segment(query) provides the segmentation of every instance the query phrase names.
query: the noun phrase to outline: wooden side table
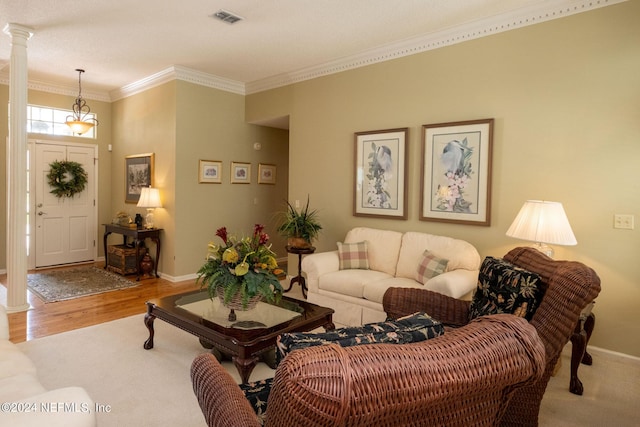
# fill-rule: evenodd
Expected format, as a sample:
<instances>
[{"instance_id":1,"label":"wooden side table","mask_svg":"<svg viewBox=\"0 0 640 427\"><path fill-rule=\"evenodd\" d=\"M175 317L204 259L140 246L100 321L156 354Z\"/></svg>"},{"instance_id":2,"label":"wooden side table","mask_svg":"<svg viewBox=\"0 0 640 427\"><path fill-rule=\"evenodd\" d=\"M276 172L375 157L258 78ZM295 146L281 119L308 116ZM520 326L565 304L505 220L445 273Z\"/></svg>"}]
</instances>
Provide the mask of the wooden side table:
<instances>
[{"instance_id":1,"label":"wooden side table","mask_svg":"<svg viewBox=\"0 0 640 427\"><path fill-rule=\"evenodd\" d=\"M301 287L303 296L306 300L307 296L307 291L306 280L302 275L301 266L302 256L308 254L314 253L316 248L312 246L307 248L299 248L290 246L286 246L286 251L289 253L298 255L298 271L297 276L291 279L289 286L284 292L289 292L292 288L295 283L299 283Z\"/></svg>"},{"instance_id":2,"label":"wooden side table","mask_svg":"<svg viewBox=\"0 0 640 427\"><path fill-rule=\"evenodd\" d=\"M577 373L580 363L588 365L592 365L592 357L586 350L587 346L595 325L595 316L592 311L595 301L592 301L582 312L573 334L570 339L572 343L571 370L570 383L570 392L577 395L583 395L583 385L578 377Z\"/></svg>"},{"instance_id":3,"label":"wooden side table","mask_svg":"<svg viewBox=\"0 0 640 427\"><path fill-rule=\"evenodd\" d=\"M155 277L159 277L158 272L158 267L161 244L160 239L160 233L161 229L156 228L152 229L138 228L133 228L122 226L115 224L103 224L105 227L105 231L103 239L105 257L107 257L107 238L109 234L114 233L123 235L124 243L126 246L127 242L127 237L132 237L134 240L134 244L136 251L136 255L137 281L139 281L142 274L140 265L141 257L145 254L140 252L140 248L144 246L144 240L148 238L153 241L156 245L155 270ZM105 270L108 266L108 262L105 262Z\"/></svg>"}]
</instances>

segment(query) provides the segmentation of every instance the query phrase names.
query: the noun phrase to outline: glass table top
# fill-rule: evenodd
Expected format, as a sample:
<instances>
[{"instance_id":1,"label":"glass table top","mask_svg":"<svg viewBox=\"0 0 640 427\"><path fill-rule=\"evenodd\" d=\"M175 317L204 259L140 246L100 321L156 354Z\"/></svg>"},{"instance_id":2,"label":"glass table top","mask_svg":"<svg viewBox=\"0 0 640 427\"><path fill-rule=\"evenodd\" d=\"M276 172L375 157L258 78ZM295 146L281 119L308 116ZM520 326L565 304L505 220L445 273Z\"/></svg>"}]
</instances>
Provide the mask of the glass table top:
<instances>
[{"instance_id":1,"label":"glass table top","mask_svg":"<svg viewBox=\"0 0 640 427\"><path fill-rule=\"evenodd\" d=\"M235 310L236 320L232 322L228 320L230 309L222 305L221 301L217 298L210 299L207 291L184 296L176 300L176 306L204 319L208 321L226 328L249 329L270 328L293 319L302 315L304 309L294 302L282 300L278 305L269 304L264 302L259 302L255 308L245 311Z\"/></svg>"}]
</instances>

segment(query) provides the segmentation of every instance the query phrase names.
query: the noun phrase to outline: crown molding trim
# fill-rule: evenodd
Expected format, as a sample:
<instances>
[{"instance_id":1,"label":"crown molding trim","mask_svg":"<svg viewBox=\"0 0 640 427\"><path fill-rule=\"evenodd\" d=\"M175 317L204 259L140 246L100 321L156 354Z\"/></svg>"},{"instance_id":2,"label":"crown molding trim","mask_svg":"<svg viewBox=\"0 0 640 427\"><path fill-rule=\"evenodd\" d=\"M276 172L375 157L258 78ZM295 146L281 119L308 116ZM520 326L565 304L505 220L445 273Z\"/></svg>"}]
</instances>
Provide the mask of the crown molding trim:
<instances>
[{"instance_id":1,"label":"crown molding trim","mask_svg":"<svg viewBox=\"0 0 640 427\"><path fill-rule=\"evenodd\" d=\"M440 48L540 23L573 15L624 2L629 0L558 0L539 4L526 8L457 26L443 31L436 32L371 49L358 54L288 73L283 73L263 79L246 83L224 78L176 65L117 89L109 92L83 91L83 98L100 101L111 102L128 97L174 80L180 80L241 95L247 95L383 62ZM30 80L27 88L35 90L76 97L78 92L75 87ZM3 72L0 76L0 84L9 85L9 75Z\"/></svg>"},{"instance_id":2,"label":"crown molding trim","mask_svg":"<svg viewBox=\"0 0 640 427\"><path fill-rule=\"evenodd\" d=\"M34 80L28 80L27 85L27 89L68 96L76 98L78 94L78 87ZM108 92L104 92L87 90L83 88L82 95L83 99L94 100L104 102L111 102L112 100ZM0 84L10 85L10 79L9 75L3 73L0 77Z\"/></svg>"},{"instance_id":3,"label":"crown molding trim","mask_svg":"<svg viewBox=\"0 0 640 427\"><path fill-rule=\"evenodd\" d=\"M319 65L302 69L295 72L279 74L268 78L246 83L246 94L252 94L312 79L424 52L503 32L573 15L627 1L628 0L562 0L558 1L547 2L526 8L457 26L443 31L432 33L376 48L351 56Z\"/></svg>"},{"instance_id":4,"label":"crown molding trim","mask_svg":"<svg viewBox=\"0 0 640 427\"><path fill-rule=\"evenodd\" d=\"M152 75L110 92L111 99L114 101L134 95L174 80L180 80L196 84L242 95L245 95L245 87L244 83L219 77L187 68L182 66L175 65Z\"/></svg>"}]
</instances>

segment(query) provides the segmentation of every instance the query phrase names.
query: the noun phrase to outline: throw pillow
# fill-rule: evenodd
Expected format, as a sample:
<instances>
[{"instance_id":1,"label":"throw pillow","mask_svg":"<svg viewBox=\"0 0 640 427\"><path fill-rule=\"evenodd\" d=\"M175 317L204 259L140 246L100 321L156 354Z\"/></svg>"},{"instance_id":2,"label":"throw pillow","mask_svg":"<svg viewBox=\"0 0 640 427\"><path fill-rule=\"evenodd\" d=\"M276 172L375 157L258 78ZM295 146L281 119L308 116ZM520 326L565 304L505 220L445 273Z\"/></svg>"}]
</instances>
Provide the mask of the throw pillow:
<instances>
[{"instance_id":1,"label":"throw pillow","mask_svg":"<svg viewBox=\"0 0 640 427\"><path fill-rule=\"evenodd\" d=\"M426 249L421 257L417 270L417 281L423 284L427 282L430 279L445 272L448 264L448 260L438 257Z\"/></svg>"},{"instance_id":2,"label":"throw pillow","mask_svg":"<svg viewBox=\"0 0 640 427\"><path fill-rule=\"evenodd\" d=\"M339 268L340 270L351 269L363 269L368 270L369 266L367 248L367 241L361 241L363 242L351 243L344 243L338 242Z\"/></svg>"},{"instance_id":3,"label":"throw pillow","mask_svg":"<svg viewBox=\"0 0 640 427\"><path fill-rule=\"evenodd\" d=\"M469 308L469 319L491 314L506 313L513 314L531 320L544 294L544 285L539 275L516 266L501 259L486 257L481 266L478 279L478 286Z\"/></svg>"}]
</instances>

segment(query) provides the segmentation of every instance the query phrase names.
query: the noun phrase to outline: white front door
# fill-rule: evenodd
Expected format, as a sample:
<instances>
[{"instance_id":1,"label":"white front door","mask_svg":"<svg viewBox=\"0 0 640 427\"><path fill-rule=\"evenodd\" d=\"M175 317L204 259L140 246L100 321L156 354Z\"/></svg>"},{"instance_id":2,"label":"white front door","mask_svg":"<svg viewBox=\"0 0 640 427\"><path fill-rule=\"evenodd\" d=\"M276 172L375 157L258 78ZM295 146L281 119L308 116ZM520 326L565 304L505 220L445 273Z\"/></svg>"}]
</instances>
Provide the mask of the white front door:
<instances>
[{"instance_id":1,"label":"white front door","mask_svg":"<svg viewBox=\"0 0 640 427\"><path fill-rule=\"evenodd\" d=\"M96 217L95 196L95 163L96 151L94 146L75 144L36 143L34 172L32 176L35 182L35 200L31 211L34 215L35 233L35 267L41 267L95 260ZM80 163L88 175L88 182L83 191L72 196L59 198L50 192L52 188L48 183L47 176L50 170L50 163L65 160Z\"/></svg>"}]
</instances>

